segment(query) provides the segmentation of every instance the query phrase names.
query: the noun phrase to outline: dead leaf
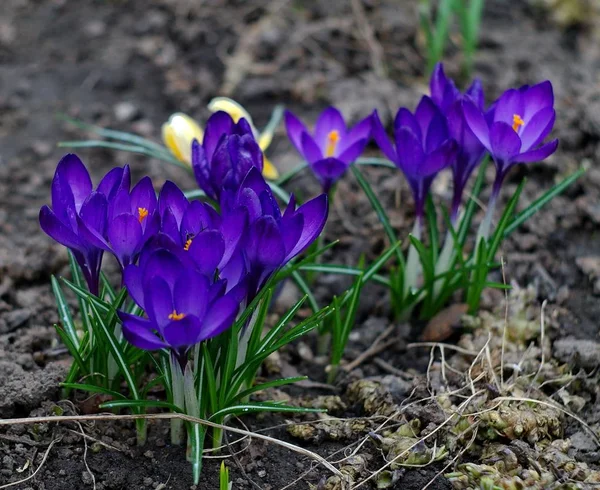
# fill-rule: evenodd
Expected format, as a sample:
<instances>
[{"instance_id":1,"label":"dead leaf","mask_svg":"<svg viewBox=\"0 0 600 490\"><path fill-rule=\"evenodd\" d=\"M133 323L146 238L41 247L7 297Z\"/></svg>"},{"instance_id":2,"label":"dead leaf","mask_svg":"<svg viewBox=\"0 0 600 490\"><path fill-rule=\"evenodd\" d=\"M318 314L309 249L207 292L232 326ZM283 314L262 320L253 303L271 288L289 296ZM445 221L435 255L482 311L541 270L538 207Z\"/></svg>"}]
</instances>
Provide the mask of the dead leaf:
<instances>
[{"instance_id":1,"label":"dead leaf","mask_svg":"<svg viewBox=\"0 0 600 490\"><path fill-rule=\"evenodd\" d=\"M454 333L455 329L460 323L460 318L468 312L468 304L454 304L442 310L429 321L421 336L421 341L434 342L439 342L447 339Z\"/></svg>"}]
</instances>

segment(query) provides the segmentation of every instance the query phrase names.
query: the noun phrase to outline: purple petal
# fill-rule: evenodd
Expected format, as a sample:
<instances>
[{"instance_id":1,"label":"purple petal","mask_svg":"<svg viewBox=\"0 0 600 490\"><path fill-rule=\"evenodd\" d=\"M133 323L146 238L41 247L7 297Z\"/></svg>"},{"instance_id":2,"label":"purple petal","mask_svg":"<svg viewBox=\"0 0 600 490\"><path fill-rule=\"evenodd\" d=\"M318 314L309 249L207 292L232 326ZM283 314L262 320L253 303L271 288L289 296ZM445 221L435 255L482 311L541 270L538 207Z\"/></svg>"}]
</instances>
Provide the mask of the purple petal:
<instances>
[{"instance_id":1,"label":"purple petal","mask_svg":"<svg viewBox=\"0 0 600 490\"><path fill-rule=\"evenodd\" d=\"M323 190L326 194L331 187L345 172L350 165L337 158L327 158L315 162L312 166L313 171L323 186Z\"/></svg>"},{"instance_id":2,"label":"purple petal","mask_svg":"<svg viewBox=\"0 0 600 490\"><path fill-rule=\"evenodd\" d=\"M144 286L150 282L154 277L159 277L166 282L171 291L183 267L180 259L171 251L164 249L159 249L146 258L142 257L143 263L140 259L140 266L143 272L142 279L142 285ZM146 302L149 300L145 297Z\"/></svg>"},{"instance_id":3,"label":"purple petal","mask_svg":"<svg viewBox=\"0 0 600 490\"><path fill-rule=\"evenodd\" d=\"M239 307L239 302L231 295L226 295L215 301L203 320L201 333L198 341L202 341L216 336L231 327L237 315Z\"/></svg>"},{"instance_id":4,"label":"purple petal","mask_svg":"<svg viewBox=\"0 0 600 490\"><path fill-rule=\"evenodd\" d=\"M553 107L554 101L553 87L550 81L544 81L527 89L523 94L524 106L523 114L520 114L526 122L534 116L535 114L543 109Z\"/></svg>"},{"instance_id":5,"label":"purple petal","mask_svg":"<svg viewBox=\"0 0 600 490\"><path fill-rule=\"evenodd\" d=\"M160 213L162 217L167 209L171 210L172 214L176 221L178 228L181 223L184 214L189 205L189 202L177 185L170 181L166 181L160 191L158 204Z\"/></svg>"},{"instance_id":6,"label":"purple petal","mask_svg":"<svg viewBox=\"0 0 600 490\"><path fill-rule=\"evenodd\" d=\"M301 235L298 241L292 250L287 252L285 260L289 260L303 251L320 235L326 223L328 212L328 200L326 195L322 194L299 207L295 214L303 215L303 226ZM287 223L282 223L282 228L287 226Z\"/></svg>"},{"instance_id":7,"label":"purple petal","mask_svg":"<svg viewBox=\"0 0 600 490\"><path fill-rule=\"evenodd\" d=\"M186 236L190 235L194 236L207 229L215 229L214 218L211 212L212 208L203 202L197 201L192 201L184 214L180 227L182 238L187 239Z\"/></svg>"},{"instance_id":8,"label":"purple petal","mask_svg":"<svg viewBox=\"0 0 600 490\"><path fill-rule=\"evenodd\" d=\"M421 129L421 134L425 137L427 130L435 116L441 112L439 110L431 98L427 96L423 96L420 101L415 111L415 118Z\"/></svg>"},{"instance_id":9,"label":"purple petal","mask_svg":"<svg viewBox=\"0 0 600 490\"><path fill-rule=\"evenodd\" d=\"M485 148L489 151L491 151L490 132L488 124L481 110L477 108L471 100L465 99L462 103L462 108L465 119L469 127Z\"/></svg>"},{"instance_id":10,"label":"purple petal","mask_svg":"<svg viewBox=\"0 0 600 490\"><path fill-rule=\"evenodd\" d=\"M433 71L431 75L430 84L430 89L431 97L437 105L441 107L444 99L444 95L448 81L443 68L443 64L438 62L435 66Z\"/></svg>"},{"instance_id":11,"label":"purple petal","mask_svg":"<svg viewBox=\"0 0 600 490\"><path fill-rule=\"evenodd\" d=\"M360 156L363 152L367 144L368 140L366 139L362 139L357 141L352 145L347 148L342 152L341 152L337 158L348 165L354 163Z\"/></svg>"},{"instance_id":12,"label":"purple petal","mask_svg":"<svg viewBox=\"0 0 600 490\"><path fill-rule=\"evenodd\" d=\"M433 117L427 130L425 142L425 152L430 153L437 149L443 142L447 140L449 136L446 117L440 113L438 113Z\"/></svg>"},{"instance_id":13,"label":"purple petal","mask_svg":"<svg viewBox=\"0 0 600 490\"><path fill-rule=\"evenodd\" d=\"M202 320L206 312L207 302L206 304L210 284L209 279L203 275L193 270L186 270L176 281L173 293L174 307L177 312L187 315L192 315Z\"/></svg>"},{"instance_id":14,"label":"purple petal","mask_svg":"<svg viewBox=\"0 0 600 490\"><path fill-rule=\"evenodd\" d=\"M188 251L202 273L210 276L214 275L216 268L222 260L225 246L223 238L220 232L212 230L207 230L199 234L193 238Z\"/></svg>"},{"instance_id":15,"label":"purple petal","mask_svg":"<svg viewBox=\"0 0 600 490\"><path fill-rule=\"evenodd\" d=\"M507 124L512 127L514 120L514 116L517 115L523 118L524 112L523 94L519 90L511 89L505 92L498 100L495 107L494 116L494 122L502 122Z\"/></svg>"},{"instance_id":16,"label":"purple petal","mask_svg":"<svg viewBox=\"0 0 600 490\"><path fill-rule=\"evenodd\" d=\"M141 267L134 265L128 265L123 272L123 282L129 294L138 306L145 310L143 286L143 276Z\"/></svg>"},{"instance_id":17,"label":"purple petal","mask_svg":"<svg viewBox=\"0 0 600 490\"><path fill-rule=\"evenodd\" d=\"M62 219L64 215L64 210L66 206L73 205L78 212L92 190L92 183L88 172L81 160L75 154L67 154L59 162L56 169L52 184L52 203L56 214Z\"/></svg>"},{"instance_id":18,"label":"purple petal","mask_svg":"<svg viewBox=\"0 0 600 490\"><path fill-rule=\"evenodd\" d=\"M301 136L303 132L309 133L306 127L293 113L286 109L284 117L285 119L285 124L288 137L299 153L303 154L303 152L301 140Z\"/></svg>"},{"instance_id":19,"label":"purple petal","mask_svg":"<svg viewBox=\"0 0 600 490\"><path fill-rule=\"evenodd\" d=\"M375 110L373 114L372 125L372 135L377 144L382 151L389 160L395 163L397 163L398 158L395 150L393 147L376 111Z\"/></svg>"},{"instance_id":20,"label":"purple petal","mask_svg":"<svg viewBox=\"0 0 600 490\"><path fill-rule=\"evenodd\" d=\"M365 139L365 147L371 137L372 127L372 115L370 115L355 125L338 144L338 152L341 154L356 142Z\"/></svg>"},{"instance_id":21,"label":"purple petal","mask_svg":"<svg viewBox=\"0 0 600 490\"><path fill-rule=\"evenodd\" d=\"M423 151L422 144L411 130L405 127L399 129L396 133L396 144L398 151L398 162L404 173L410 176L414 176L418 175L419 168L423 161L425 155Z\"/></svg>"},{"instance_id":22,"label":"purple petal","mask_svg":"<svg viewBox=\"0 0 600 490\"><path fill-rule=\"evenodd\" d=\"M518 155L521 148L521 140L510 124L502 122L495 122L491 128L490 140L492 148L491 152L495 160L496 159L505 162L509 162L517 155Z\"/></svg>"},{"instance_id":23,"label":"purple petal","mask_svg":"<svg viewBox=\"0 0 600 490\"><path fill-rule=\"evenodd\" d=\"M516 157L515 161L522 163L540 162L555 152L558 146L558 138L538 148L521 154Z\"/></svg>"},{"instance_id":24,"label":"purple petal","mask_svg":"<svg viewBox=\"0 0 600 490\"><path fill-rule=\"evenodd\" d=\"M333 131L337 131L340 137L344 137L347 131L345 122L343 117L339 110L334 107L327 107L320 115L316 122L314 132L314 140L319 148L324 149L327 145L329 133Z\"/></svg>"},{"instance_id":25,"label":"purple petal","mask_svg":"<svg viewBox=\"0 0 600 490\"><path fill-rule=\"evenodd\" d=\"M323 158L323 155L321 149L317 144L313 138L307 133L302 133L301 138L302 152L307 161L311 164Z\"/></svg>"},{"instance_id":26,"label":"purple petal","mask_svg":"<svg viewBox=\"0 0 600 490\"><path fill-rule=\"evenodd\" d=\"M246 210L242 208L234 211L227 215L226 219L224 219L220 229L224 240L224 250L222 259L218 266L219 270L228 263L242 238L247 227L248 216Z\"/></svg>"},{"instance_id":27,"label":"purple petal","mask_svg":"<svg viewBox=\"0 0 600 490\"><path fill-rule=\"evenodd\" d=\"M173 313L174 307L171 289L165 280L159 276L155 276L143 285L144 297L146 309L146 313L151 322L155 324L162 333L165 326L171 322L169 316Z\"/></svg>"},{"instance_id":28,"label":"purple petal","mask_svg":"<svg viewBox=\"0 0 600 490\"><path fill-rule=\"evenodd\" d=\"M420 126L415 117L408 109L404 108L400 108L398 112L394 121L394 130L396 131L403 127L406 127L412 131L420 141L423 139L423 133Z\"/></svg>"},{"instance_id":29,"label":"purple petal","mask_svg":"<svg viewBox=\"0 0 600 490\"><path fill-rule=\"evenodd\" d=\"M108 205L106 197L102 194L98 192L92 192L83 204L79 214L81 221L88 229L96 231L100 236L104 236L107 220L107 211Z\"/></svg>"},{"instance_id":30,"label":"purple petal","mask_svg":"<svg viewBox=\"0 0 600 490\"><path fill-rule=\"evenodd\" d=\"M213 188L211 180L211 172L210 161L204 148L195 138L192 143L191 155L192 157L192 168L198 185L207 195L213 199L217 199L218 195L217 190Z\"/></svg>"},{"instance_id":31,"label":"purple petal","mask_svg":"<svg viewBox=\"0 0 600 490\"><path fill-rule=\"evenodd\" d=\"M175 349L191 347L200 341L201 327L201 323L199 319L192 315L187 315L179 320L170 321L163 329L163 335L169 346Z\"/></svg>"},{"instance_id":32,"label":"purple petal","mask_svg":"<svg viewBox=\"0 0 600 490\"><path fill-rule=\"evenodd\" d=\"M112 251L123 268L133 261L134 255L140 250L142 243L142 227L138 219L130 214L121 214L113 219L108 228L108 239L111 245Z\"/></svg>"},{"instance_id":33,"label":"purple petal","mask_svg":"<svg viewBox=\"0 0 600 490\"><path fill-rule=\"evenodd\" d=\"M520 136L522 143L522 150L527 151L539 145L547 136L551 131L554 125L556 115L554 109L551 107L547 107L537 113L528 121L526 121L524 128Z\"/></svg>"},{"instance_id":34,"label":"purple petal","mask_svg":"<svg viewBox=\"0 0 600 490\"><path fill-rule=\"evenodd\" d=\"M85 246L78 235L69 227L64 224L48 206L43 206L40 210L39 216L40 226L45 233L57 242L67 247L67 248L84 250Z\"/></svg>"},{"instance_id":35,"label":"purple petal","mask_svg":"<svg viewBox=\"0 0 600 490\"><path fill-rule=\"evenodd\" d=\"M224 111L218 111L212 115L207 121L202 145L205 152L207 160L210 162L217 147L222 137L231 133L234 123L232 117Z\"/></svg>"},{"instance_id":36,"label":"purple petal","mask_svg":"<svg viewBox=\"0 0 600 490\"><path fill-rule=\"evenodd\" d=\"M422 163L418 168L418 176L422 178L432 176L436 174L453 163L455 161L457 146L455 140L448 140L441 145L440 145L438 149L426 156Z\"/></svg>"},{"instance_id":37,"label":"purple petal","mask_svg":"<svg viewBox=\"0 0 600 490\"><path fill-rule=\"evenodd\" d=\"M285 256L285 249L280 230L274 218L270 216L261 216L250 228L246 252L249 259L252 264L257 264L262 267L270 267L274 268L279 267L283 263Z\"/></svg>"},{"instance_id":38,"label":"purple petal","mask_svg":"<svg viewBox=\"0 0 600 490\"><path fill-rule=\"evenodd\" d=\"M152 331L153 324L149 320L120 311L119 310L118 315L123 324L123 335L127 341L139 349L152 351L167 347L167 344L157 337Z\"/></svg>"},{"instance_id":39,"label":"purple petal","mask_svg":"<svg viewBox=\"0 0 600 490\"><path fill-rule=\"evenodd\" d=\"M118 191L124 189L129 192L130 184L130 170L128 164L123 168L118 167L114 168L106 174L97 187L97 191L105 195L108 200L112 199Z\"/></svg>"},{"instance_id":40,"label":"purple petal","mask_svg":"<svg viewBox=\"0 0 600 490\"><path fill-rule=\"evenodd\" d=\"M132 210L134 214L141 208L147 210L149 215L153 213L157 208L157 199L151 179L147 176L139 181L133 188L131 192L131 200Z\"/></svg>"},{"instance_id":41,"label":"purple petal","mask_svg":"<svg viewBox=\"0 0 600 490\"><path fill-rule=\"evenodd\" d=\"M471 85L464 94L471 98L475 104L479 109L483 110L485 103L483 87L482 83L480 79L475 79Z\"/></svg>"}]
</instances>

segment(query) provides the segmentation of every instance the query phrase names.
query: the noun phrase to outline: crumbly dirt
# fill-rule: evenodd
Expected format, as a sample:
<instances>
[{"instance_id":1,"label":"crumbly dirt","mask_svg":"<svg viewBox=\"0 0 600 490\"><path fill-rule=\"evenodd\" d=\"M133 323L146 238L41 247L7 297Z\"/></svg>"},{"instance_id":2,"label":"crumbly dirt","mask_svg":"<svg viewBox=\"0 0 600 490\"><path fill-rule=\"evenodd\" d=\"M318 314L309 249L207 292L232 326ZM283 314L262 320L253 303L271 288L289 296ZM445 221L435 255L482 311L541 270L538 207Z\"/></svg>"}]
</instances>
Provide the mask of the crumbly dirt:
<instances>
[{"instance_id":1,"label":"crumbly dirt","mask_svg":"<svg viewBox=\"0 0 600 490\"><path fill-rule=\"evenodd\" d=\"M82 132L56 119L61 112L101 126L132 131L158 140L161 124L175 110L206 119L206 103L215 95L230 95L244 104L262 126L276 103L284 103L309 121L327 104L337 105L352 121L368 115L375 107L387 122L399 105L414 107L426 87L423 77L422 40L417 31L416 1L358 0L364 13L357 13L350 2L260 0L194 3L181 0L78 2L66 0L4 0L0 25L0 407L0 418L80 412L83 407L62 400L59 385L69 361L51 325L58 319L49 285L51 274L66 274L67 253L40 232L37 217L40 206L48 202L51 177L64 149L55 147L57 141L83 138ZM597 161L600 150L600 17L591 0L487 0L475 68L491 100L507 87L551 78L556 92L558 152L546 162L514 170L502 196L508 198L521 177L528 176L522 206L582 164L587 175L512 236L502 248L507 281L526 288L528 296L511 298L513 315L523 315L532 334L515 340L509 367L529 358L522 377L535 372L543 358L548 385L531 388L511 368L505 374L516 382L490 388L471 408L490 408L499 388L506 396L548 399L566 406L598 434L600 425L598 388L600 293L600 168ZM317 403L321 396L339 396L343 407L333 414L343 422L313 424L310 438L291 434L282 424L306 419L276 416L244 418L245 425L327 456L357 481L377 471L406 435L377 433L381 410L402 409L395 425L418 419L422 437L440 425L461 400L411 402L462 387L466 380L449 370L444 380L439 356L430 367L430 350L409 347L425 325L398 325L389 348L339 378L335 386L325 386L324 363L315 355L315 339L311 337L281 353L274 366L284 375L305 374L312 380L285 391L296 402ZM39 473L15 489L192 489L191 473L182 448L170 447L167 423L150 423L148 445L137 449L131 422L16 425L0 430L0 486L29 477L49 452ZM477 419L481 432L471 447L447 427L412 452L421 465L444 443L451 455L420 469L400 465L385 476L391 489L451 489L451 480L437 475L453 473L456 488L472 488L476 472L487 471L495 478L531 476L531 468L548 467L554 481L545 488L591 488L600 457L595 437L575 418L543 412L549 421L559 420L561 430L523 438L495 425L490 433L490 419ZM255 440L234 459L224 452L235 489L340 489L325 469L286 449ZM326 235L341 242L325 260L353 264L362 252L372 258L386 247L383 230L350 174L340 183ZM157 187L168 178L191 190L194 179L180 170L130 154L91 149L78 151L96 180L112 166L130 162L135 178L149 173ZM390 325L389 299L381 289L365 288L358 326L351 336L347 359L354 360ZM413 212L406 185L392 170L374 169L367 172L402 237L410 230ZM503 292L486 291L482 308L492 314L463 324L463 334L451 339L469 350L480 350L484 336L472 332L500 332L489 318L503 319ZM280 132L268 155L282 169L294 167L298 158ZM323 303L348 284L338 277L321 277L314 292ZM206 459L200 488L218 488L219 459ZM539 345L540 303L548 299L546 345L524 357L528 344ZM305 199L319 191L312 176L302 176L287 186ZM434 184L435 198L449 198L449 176L443 173ZM446 72L460 74L460 50L450 46ZM464 374L472 361L445 351L451 367ZM373 29L384 56L363 38L365 22ZM503 415L540 408L505 402ZM502 463L485 456L493 434ZM589 6L586 15L574 16L567 6ZM292 288L280 298L279 308L298 294ZM361 427L346 425L365 416L370 417ZM372 383L357 390L356 382ZM364 444L346 461L361 440Z\"/></svg>"}]
</instances>

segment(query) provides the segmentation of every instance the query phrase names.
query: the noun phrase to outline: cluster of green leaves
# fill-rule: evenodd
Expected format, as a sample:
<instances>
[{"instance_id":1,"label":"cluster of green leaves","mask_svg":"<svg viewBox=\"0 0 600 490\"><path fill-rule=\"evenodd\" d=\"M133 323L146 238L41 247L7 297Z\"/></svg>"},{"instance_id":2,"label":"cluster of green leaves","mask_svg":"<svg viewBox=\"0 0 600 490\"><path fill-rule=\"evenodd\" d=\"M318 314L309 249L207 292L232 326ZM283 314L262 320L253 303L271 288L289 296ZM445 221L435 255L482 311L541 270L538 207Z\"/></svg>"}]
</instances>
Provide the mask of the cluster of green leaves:
<instances>
[{"instance_id":1,"label":"cluster of green leaves","mask_svg":"<svg viewBox=\"0 0 600 490\"><path fill-rule=\"evenodd\" d=\"M419 314L422 319L429 319L441 310L453 295L461 291L470 311L474 312L478 309L482 292L486 287L505 288L505 284L489 281L490 271L499 267L497 254L502 242L521 225L555 197L561 193L584 173L583 169L578 170L551 188L520 212L516 211L525 180L519 186L504 208L496 227L489 238L477 237L474 241L471 233L473 220L478 208L477 203L485 182L486 161L481 166L463 214L456 225L452 227L447 209L440 207L448 231L443 245L440 240L438 212L430 196L426 205L426 218L429 243L409 235L410 245L418 254L422 279L418 288L405 288L407 260L399 249L396 264L390 269L387 283L390 289L393 311L398 318L405 318L412 314L415 307L419 306ZM358 183L365 193L377 215L391 243L398 243L398 238L383 207L359 167L354 166L352 170Z\"/></svg>"},{"instance_id":2,"label":"cluster of green leaves","mask_svg":"<svg viewBox=\"0 0 600 490\"><path fill-rule=\"evenodd\" d=\"M420 26L425 38L427 67L428 73L431 73L434 67L443 57L450 35L450 31L455 15L458 19L461 47L464 57L464 70L466 77L469 77L472 70L473 58L476 51L483 8L485 0L419 0L419 14Z\"/></svg>"}]
</instances>

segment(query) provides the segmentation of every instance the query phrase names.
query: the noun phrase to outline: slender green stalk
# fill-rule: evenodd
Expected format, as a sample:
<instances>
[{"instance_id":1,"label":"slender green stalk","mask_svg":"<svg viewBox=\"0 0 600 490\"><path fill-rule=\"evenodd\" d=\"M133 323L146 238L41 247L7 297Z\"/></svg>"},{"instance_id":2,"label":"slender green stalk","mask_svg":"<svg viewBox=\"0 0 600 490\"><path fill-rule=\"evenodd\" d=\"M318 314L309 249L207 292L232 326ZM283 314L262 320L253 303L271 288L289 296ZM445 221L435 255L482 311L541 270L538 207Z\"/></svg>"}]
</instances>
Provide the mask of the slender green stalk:
<instances>
[{"instance_id":1,"label":"slender green stalk","mask_svg":"<svg viewBox=\"0 0 600 490\"><path fill-rule=\"evenodd\" d=\"M184 377L179 360L174 354L169 355L170 363L170 368L172 392L172 401L173 405L177 406L180 410L184 411L185 407L185 398ZM171 443L174 445L181 445L183 441L183 422L179 419L171 419Z\"/></svg>"}]
</instances>

